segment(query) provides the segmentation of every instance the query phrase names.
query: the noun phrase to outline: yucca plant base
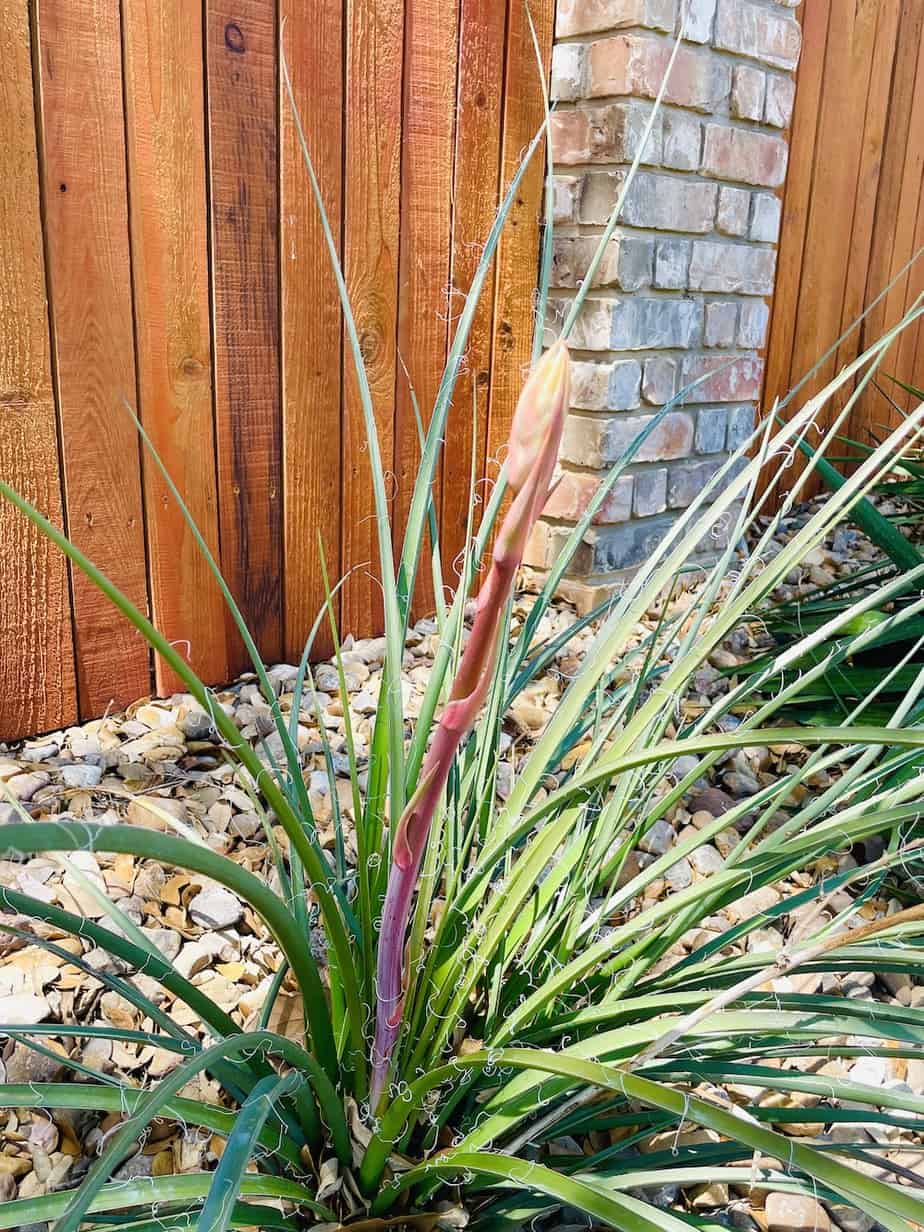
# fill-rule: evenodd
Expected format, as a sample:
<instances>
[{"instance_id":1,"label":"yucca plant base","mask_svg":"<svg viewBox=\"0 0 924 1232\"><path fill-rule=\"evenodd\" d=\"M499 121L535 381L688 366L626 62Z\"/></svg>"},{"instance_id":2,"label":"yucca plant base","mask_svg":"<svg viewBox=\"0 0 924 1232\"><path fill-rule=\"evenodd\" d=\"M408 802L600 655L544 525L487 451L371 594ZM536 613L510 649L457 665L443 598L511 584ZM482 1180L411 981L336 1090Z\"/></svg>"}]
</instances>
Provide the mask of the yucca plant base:
<instances>
[{"instance_id":1,"label":"yucca plant base","mask_svg":"<svg viewBox=\"0 0 924 1232\"><path fill-rule=\"evenodd\" d=\"M43 1222L64 1209L67 1191L141 1097L216 1039L195 1008L151 974L135 977L130 948L103 958L113 925L80 874L139 925L142 937L228 1015L258 1057L261 1027L303 1045L304 1015L295 979L274 980L280 947L245 902L200 872L179 876L156 860L157 846L178 825L280 892L282 874L253 803L226 766L210 717L186 694L15 749L0 769L11 792L23 796L37 834L57 820L127 822L137 834L133 853L78 845L67 866L44 854L4 863L7 994L5 1026L21 1021L7 1048L5 1197L18 1195L3 1226ZM777 784L807 759L803 746L745 747L711 768L629 849L618 885L683 844L689 851L600 921L605 930L622 927L688 889L696 891L685 929L609 1011L589 986L570 1011L564 997L554 1035L533 1031L481 1069L462 1070L468 1058L493 1047L485 1007L490 988L474 989L450 1048L460 1069L437 1090L466 1092L442 1127L431 1096L419 1128L385 1169L433 1158L474 1122L480 1099L492 1100L537 1046L581 1066L604 1057L623 1063L718 991L717 973L731 964L737 979L772 963L804 925L861 929L905 909L915 893L907 868L843 882L855 862L883 860L888 832L831 848L774 882L762 879L745 895L710 897L709 885L758 818L749 794ZM852 958L854 947L788 974L768 972L766 982L694 1028L695 1049L671 1049L672 1061L651 1071L683 1098L725 1093L759 1130L781 1133L797 1147L819 1142L886 1180L907 1181L924 1149L914 1124L924 1095L924 1066L902 1042L909 1024L921 1029L923 996L905 958L877 942L876 962ZM637 1225L601 1204L570 1206L586 1169L609 1200L656 1204L648 1219L733 1220L741 1227L797 1227L807 1219L859 1226L838 1191L800 1177L786 1160L666 1108L647 1106L605 1087L579 1103L565 1078L540 1070L533 1101L561 1091L558 1116L544 1127L545 1105L531 1114L541 1124L503 1178L483 1171L495 1162L485 1150L416 1206L431 1218L408 1226L539 1227ZM298 1057L273 1055L268 1034L266 1057L280 1077L263 1078L267 1117L249 1147L260 1169L243 1172L228 1226L303 1227L358 1218L369 1200L358 1191L369 1131L350 1100L338 1140L330 1126L316 1145L285 1141L268 1095L298 1074ZM111 1193L125 1195L117 1226L152 1226L151 1193L180 1212L166 1226L194 1226L239 1119L221 1074L201 1069L187 1078L118 1160ZM337 662L314 669L314 694L301 700L299 744L321 846L333 866L341 854L345 886L356 876L356 835ZM571 636L577 618L565 605L544 610L531 654L537 669L510 706L498 745L494 807L502 805L591 645L600 618ZM357 766L366 770L374 720L366 712L381 690L382 643L348 643L340 656ZM256 748L273 715L251 676L214 697ZM421 621L408 638L405 673L409 712L418 709L440 640L434 621ZM665 621L688 622L700 603L701 582L651 605L626 645L637 654ZM708 663L693 680L667 736L731 688ZM286 719L292 717L297 668L269 670ZM720 665L748 658L740 629L710 657ZM511 636L521 633L536 600L525 593L512 605ZM561 783L594 736L588 727L562 758ZM29 918L22 891L42 887L45 919ZM675 762L653 793L668 794L688 763ZM335 768L337 804L328 789L322 726ZM323 986L332 988L326 947L315 934ZM286 1175L318 1204L306 1210L284 1183ZM637 682L624 670L608 686L614 696ZM810 779L809 796L834 780L837 768ZM537 1167L550 1170L553 1192L532 1185ZM867 1103L850 1108L853 1085L866 1086ZM813 1019L820 1013L830 1045L821 1049ZM79 929L64 913L90 917ZM563 1049L563 1022L575 1031ZM738 816L717 831L728 809Z\"/></svg>"}]
</instances>

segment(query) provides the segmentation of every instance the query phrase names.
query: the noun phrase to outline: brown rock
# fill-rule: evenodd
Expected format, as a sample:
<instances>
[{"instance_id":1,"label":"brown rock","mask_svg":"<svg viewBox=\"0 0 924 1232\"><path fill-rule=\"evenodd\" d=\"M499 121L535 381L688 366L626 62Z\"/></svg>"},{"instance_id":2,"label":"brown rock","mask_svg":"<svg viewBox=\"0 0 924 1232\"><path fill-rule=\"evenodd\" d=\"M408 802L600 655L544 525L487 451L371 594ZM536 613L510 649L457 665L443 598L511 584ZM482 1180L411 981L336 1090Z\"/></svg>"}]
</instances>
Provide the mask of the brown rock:
<instances>
[{"instance_id":1,"label":"brown rock","mask_svg":"<svg viewBox=\"0 0 924 1232\"><path fill-rule=\"evenodd\" d=\"M767 1197L766 1206L769 1232L830 1232L831 1225L829 1217L823 1206L813 1198L805 1195L785 1193L772 1193Z\"/></svg>"}]
</instances>

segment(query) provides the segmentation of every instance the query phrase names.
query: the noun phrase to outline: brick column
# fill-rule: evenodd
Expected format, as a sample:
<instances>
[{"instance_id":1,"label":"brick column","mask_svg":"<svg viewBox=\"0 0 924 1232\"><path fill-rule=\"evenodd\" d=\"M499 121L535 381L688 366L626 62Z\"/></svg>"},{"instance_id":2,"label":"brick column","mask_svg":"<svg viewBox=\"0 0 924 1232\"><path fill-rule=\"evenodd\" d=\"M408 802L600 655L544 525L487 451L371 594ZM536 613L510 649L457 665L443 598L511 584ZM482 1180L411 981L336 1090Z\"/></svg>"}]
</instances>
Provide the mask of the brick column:
<instances>
[{"instance_id":1,"label":"brick column","mask_svg":"<svg viewBox=\"0 0 924 1232\"><path fill-rule=\"evenodd\" d=\"M654 412L684 385L733 359L735 363L698 386L647 440L630 472L618 480L574 560L566 590L583 608L599 600L623 572L638 564L726 457L751 432L763 374L762 348L766 339L787 159L786 129L792 110L801 29L786 5L770 0L692 0L682 48L618 228L570 339L574 353L572 406L561 453L562 478L531 543L528 564L546 569L607 470ZM553 66L556 241L548 336L554 337L587 266L636 151L671 52L678 0L559 0Z\"/></svg>"}]
</instances>

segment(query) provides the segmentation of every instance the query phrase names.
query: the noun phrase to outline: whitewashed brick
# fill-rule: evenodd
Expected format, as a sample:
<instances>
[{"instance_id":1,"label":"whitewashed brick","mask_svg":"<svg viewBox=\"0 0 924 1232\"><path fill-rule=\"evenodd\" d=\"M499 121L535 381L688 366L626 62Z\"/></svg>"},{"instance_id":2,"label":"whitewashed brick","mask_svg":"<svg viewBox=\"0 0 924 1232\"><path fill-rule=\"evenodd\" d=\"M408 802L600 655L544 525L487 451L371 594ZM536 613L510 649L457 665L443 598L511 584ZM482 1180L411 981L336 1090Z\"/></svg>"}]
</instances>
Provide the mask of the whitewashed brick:
<instances>
[{"instance_id":1,"label":"whitewashed brick","mask_svg":"<svg viewBox=\"0 0 924 1232\"><path fill-rule=\"evenodd\" d=\"M628 225L679 232L706 233L712 229L715 217L718 186L712 182L691 180L685 177L638 173L632 184L623 209L622 218Z\"/></svg>"},{"instance_id":2,"label":"whitewashed brick","mask_svg":"<svg viewBox=\"0 0 924 1232\"><path fill-rule=\"evenodd\" d=\"M571 407L578 409L599 411L607 408L609 385L612 368L611 364L586 361L573 361L571 362L570 377Z\"/></svg>"},{"instance_id":3,"label":"whitewashed brick","mask_svg":"<svg viewBox=\"0 0 924 1232\"><path fill-rule=\"evenodd\" d=\"M559 38L618 29L623 27L640 26L670 32L674 27L674 0L558 0L556 28L556 33Z\"/></svg>"},{"instance_id":4,"label":"whitewashed brick","mask_svg":"<svg viewBox=\"0 0 924 1232\"><path fill-rule=\"evenodd\" d=\"M731 98L731 114L738 118L760 121L763 115L765 92L765 75L758 67L742 64L734 68Z\"/></svg>"},{"instance_id":5,"label":"whitewashed brick","mask_svg":"<svg viewBox=\"0 0 924 1232\"><path fill-rule=\"evenodd\" d=\"M695 290L717 293L739 293L764 296L772 293L776 258L776 250L743 244L725 244L708 240L698 240L693 243L688 285Z\"/></svg>"},{"instance_id":6,"label":"whitewashed brick","mask_svg":"<svg viewBox=\"0 0 924 1232\"><path fill-rule=\"evenodd\" d=\"M750 229L750 236L752 240L772 243L776 243L779 238L782 205L781 200L772 194L759 193L754 195L753 211Z\"/></svg>"},{"instance_id":7,"label":"whitewashed brick","mask_svg":"<svg viewBox=\"0 0 924 1232\"><path fill-rule=\"evenodd\" d=\"M798 21L763 4L753 3L749 0L718 0L717 14L714 39L716 47L752 57L779 68L794 69L798 63L801 40L801 32Z\"/></svg>"},{"instance_id":8,"label":"whitewashed brick","mask_svg":"<svg viewBox=\"0 0 924 1232\"><path fill-rule=\"evenodd\" d=\"M550 96L553 101L573 101L583 97L585 83L586 45L574 43L564 43L555 45L553 51L551 69Z\"/></svg>"},{"instance_id":9,"label":"whitewashed brick","mask_svg":"<svg viewBox=\"0 0 924 1232\"><path fill-rule=\"evenodd\" d=\"M689 41L704 44L711 42L716 5L716 0L691 0L685 5L686 17L684 35Z\"/></svg>"},{"instance_id":10,"label":"whitewashed brick","mask_svg":"<svg viewBox=\"0 0 924 1232\"><path fill-rule=\"evenodd\" d=\"M716 224L719 231L724 234L736 237L744 236L748 230L751 195L748 190L722 184L719 191Z\"/></svg>"},{"instance_id":11,"label":"whitewashed brick","mask_svg":"<svg viewBox=\"0 0 924 1232\"><path fill-rule=\"evenodd\" d=\"M664 405L673 397L676 390L677 372L677 363L667 356L653 356L645 361L642 382L642 396L647 403L654 405Z\"/></svg>"},{"instance_id":12,"label":"whitewashed brick","mask_svg":"<svg viewBox=\"0 0 924 1232\"><path fill-rule=\"evenodd\" d=\"M739 346L750 349L759 349L765 345L769 320L769 306L762 300L751 300L741 304L737 341Z\"/></svg>"},{"instance_id":13,"label":"whitewashed brick","mask_svg":"<svg viewBox=\"0 0 924 1232\"><path fill-rule=\"evenodd\" d=\"M633 296L621 299L614 307L611 346L613 350L627 350L673 348L688 348L695 344L701 334L703 306L700 302L688 299L648 298Z\"/></svg>"},{"instance_id":14,"label":"whitewashed brick","mask_svg":"<svg viewBox=\"0 0 924 1232\"><path fill-rule=\"evenodd\" d=\"M633 510L636 517L650 517L664 512L667 506L668 471L664 466L637 472L634 477L634 493Z\"/></svg>"},{"instance_id":15,"label":"whitewashed brick","mask_svg":"<svg viewBox=\"0 0 924 1232\"><path fill-rule=\"evenodd\" d=\"M697 414L694 446L697 454L719 454L725 449L728 414L726 407L702 407Z\"/></svg>"},{"instance_id":16,"label":"whitewashed brick","mask_svg":"<svg viewBox=\"0 0 924 1232\"><path fill-rule=\"evenodd\" d=\"M553 185L553 218L556 225L573 223L577 220L577 216L582 180L581 176L569 176L555 175Z\"/></svg>"},{"instance_id":17,"label":"whitewashed brick","mask_svg":"<svg viewBox=\"0 0 924 1232\"><path fill-rule=\"evenodd\" d=\"M653 284L657 289L683 289L687 286L692 247L691 241L680 239L665 239L657 242L655 249L655 260Z\"/></svg>"},{"instance_id":18,"label":"whitewashed brick","mask_svg":"<svg viewBox=\"0 0 924 1232\"><path fill-rule=\"evenodd\" d=\"M610 410L634 410L640 406L640 392L642 373L641 364L635 360L620 360L612 365L608 387L607 405Z\"/></svg>"},{"instance_id":19,"label":"whitewashed brick","mask_svg":"<svg viewBox=\"0 0 924 1232\"><path fill-rule=\"evenodd\" d=\"M732 348L735 344L738 315L738 303L733 302L711 302L706 304L705 310L704 343L706 347Z\"/></svg>"},{"instance_id":20,"label":"whitewashed brick","mask_svg":"<svg viewBox=\"0 0 924 1232\"><path fill-rule=\"evenodd\" d=\"M703 127L701 120L689 112L670 110L665 110L662 114L662 159L665 166L677 170L694 170L699 168L702 155Z\"/></svg>"},{"instance_id":21,"label":"whitewashed brick","mask_svg":"<svg viewBox=\"0 0 924 1232\"><path fill-rule=\"evenodd\" d=\"M795 96L795 82L792 77L769 74L767 80L764 119L766 123L779 128L787 128L791 120Z\"/></svg>"}]
</instances>

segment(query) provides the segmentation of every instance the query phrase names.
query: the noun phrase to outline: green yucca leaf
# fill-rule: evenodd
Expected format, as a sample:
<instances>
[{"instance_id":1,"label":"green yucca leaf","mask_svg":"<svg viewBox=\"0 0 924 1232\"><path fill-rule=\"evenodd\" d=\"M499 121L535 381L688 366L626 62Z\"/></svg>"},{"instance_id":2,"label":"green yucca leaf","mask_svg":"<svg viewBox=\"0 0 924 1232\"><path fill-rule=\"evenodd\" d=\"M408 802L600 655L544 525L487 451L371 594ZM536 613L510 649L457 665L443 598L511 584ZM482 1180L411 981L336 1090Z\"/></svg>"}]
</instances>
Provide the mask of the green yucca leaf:
<instances>
[{"instance_id":1,"label":"green yucca leaf","mask_svg":"<svg viewBox=\"0 0 924 1232\"><path fill-rule=\"evenodd\" d=\"M225 1232L230 1226L248 1165L254 1150L259 1143L267 1120L274 1114L274 1106L306 1081L298 1072L291 1072L283 1077L267 1077L255 1086L237 1114L234 1127L227 1139L226 1147L215 1173L208 1195L197 1224L198 1232ZM279 1122L278 1150L284 1140L285 1126Z\"/></svg>"},{"instance_id":2,"label":"green yucca leaf","mask_svg":"<svg viewBox=\"0 0 924 1232\"><path fill-rule=\"evenodd\" d=\"M114 1085L31 1082L23 1084L0 1084L0 1107L9 1108L57 1110L91 1110L100 1112L130 1114L135 1111L144 1094L141 1090L121 1084ZM200 1126L226 1138L231 1137L239 1115L216 1105L175 1095L164 1106L160 1114L184 1124ZM302 1167L298 1145L276 1132L261 1130L257 1140L268 1152L280 1155L294 1168ZM125 1038L114 1029L100 1029L97 1038ZM275 1081L271 1077L263 1082Z\"/></svg>"},{"instance_id":3,"label":"green yucca leaf","mask_svg":"<svg viewBox=\"0 0 924 1232\"><path fill-rule=\"evenodd\" d=\"M150 1215L152 1207L162 1209L172 1203L201 1202L207 1194L213 1179L213 1173L203 1172L164 1177L144 1178L110 1183L94 1196L87 1214L115 1211L130 1211L135 1207L141 1220ZM330 1209L315 1200L313 1192L304 1185L284 1178L258 1174L249 1174L242 1180L241 1191L243 1197L261 1197L285 1200L314 1213L320 1219L336 1223L336 1216ZM71 1195L66 1191L32 1198L21 1199L0 1205L0 1230L15 1230L28 1224L61 1218L67 1209ZM254 1226L236 1219L235 1226Z\"/></svg>"}]
</instances>

